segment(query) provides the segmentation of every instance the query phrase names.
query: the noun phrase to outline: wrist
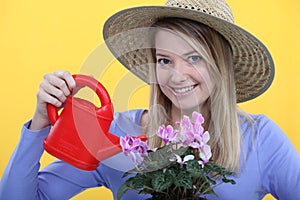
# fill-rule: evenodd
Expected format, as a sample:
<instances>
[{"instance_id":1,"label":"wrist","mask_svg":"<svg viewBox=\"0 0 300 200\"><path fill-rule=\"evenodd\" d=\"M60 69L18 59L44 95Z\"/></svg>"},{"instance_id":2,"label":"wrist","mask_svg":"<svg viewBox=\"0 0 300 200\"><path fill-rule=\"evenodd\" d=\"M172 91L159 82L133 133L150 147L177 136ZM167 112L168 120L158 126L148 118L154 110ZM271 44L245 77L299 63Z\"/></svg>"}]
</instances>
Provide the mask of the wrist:
<instances>
[{"instance_id":1,"label":"wrist","mask_svg":"<svg viewBox=\"0 0 300 200\"><path fill-rule=\"evenodd\" d=\"M46 127L51 124L49 120L50 119L44 119L41 117L37 117L39 116L34 115L32 119L30 125L29 123L28 129L33 130L40 130Z\"/></svg>"}]
</instances>

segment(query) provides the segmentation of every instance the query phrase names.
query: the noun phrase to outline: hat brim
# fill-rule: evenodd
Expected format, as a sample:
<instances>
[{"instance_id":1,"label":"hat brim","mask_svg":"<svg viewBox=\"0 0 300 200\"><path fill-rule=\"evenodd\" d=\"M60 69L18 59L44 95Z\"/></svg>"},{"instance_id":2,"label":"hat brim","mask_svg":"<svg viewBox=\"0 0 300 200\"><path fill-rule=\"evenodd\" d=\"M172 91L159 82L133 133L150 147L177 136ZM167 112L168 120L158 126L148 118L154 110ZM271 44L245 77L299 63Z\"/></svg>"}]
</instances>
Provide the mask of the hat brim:
<instances>
[{"instance_id":1,"label":"hat brim","mask_svg":"<svg viewBox=\"0 0 300 200\"><path fill-rule=\"evenodd\" d=\"M226 38L230 44L233 52L233 59L236 87L237 102L244 102L255 98L265 92L270 86L274 78L274 65L273 60L268 50L262 42L245 30L234 24L208 14L197 11L174 7L162 6L142 6L126 9L118 12L110 17L105 23L103 31L103 36L108 47L116 58L127 68L144 81L149 83L149 70L145 64L146 61L141 59L147 59L147 55L143 49L138 49L137 46L141 47L141 38L131 37L128 36L131 30L137 30L146 27L150 27L158 20L163 18L172 17L188 19L200 22L214 29ZM134 42L140 43L132 49ZM119 36L125 32L126 37ZM123 50L127 48L130 49L129 51ZM143 35L141 32L139 35Z\"/></svg>"}]
</instances>

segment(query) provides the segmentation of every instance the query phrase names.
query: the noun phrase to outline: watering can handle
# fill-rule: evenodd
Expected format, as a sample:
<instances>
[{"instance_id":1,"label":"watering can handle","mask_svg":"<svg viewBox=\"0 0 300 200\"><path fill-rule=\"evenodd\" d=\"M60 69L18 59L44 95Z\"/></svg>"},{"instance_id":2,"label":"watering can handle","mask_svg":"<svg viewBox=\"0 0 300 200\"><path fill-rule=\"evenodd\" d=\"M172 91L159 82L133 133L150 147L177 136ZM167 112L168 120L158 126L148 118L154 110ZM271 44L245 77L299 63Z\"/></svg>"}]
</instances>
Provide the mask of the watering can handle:
<instances>
[{"instance_id":1,"label":"watering can handle","mask_svg":"<svg viewBox=\"0 0 300 200\"><path fill-rule=\"evenodd\" d=\"M78 74L76 75L72 75L75 81L77 86L86 86L95 91L100 100L102 107L111 104L111 100L109 95L104 86L95 79L90 76ZM47 110L49 118L50 121L52 125L54 125L58 118L58 108L53 105L49 103L47 103Z\"/></svg>"}]
</instances>

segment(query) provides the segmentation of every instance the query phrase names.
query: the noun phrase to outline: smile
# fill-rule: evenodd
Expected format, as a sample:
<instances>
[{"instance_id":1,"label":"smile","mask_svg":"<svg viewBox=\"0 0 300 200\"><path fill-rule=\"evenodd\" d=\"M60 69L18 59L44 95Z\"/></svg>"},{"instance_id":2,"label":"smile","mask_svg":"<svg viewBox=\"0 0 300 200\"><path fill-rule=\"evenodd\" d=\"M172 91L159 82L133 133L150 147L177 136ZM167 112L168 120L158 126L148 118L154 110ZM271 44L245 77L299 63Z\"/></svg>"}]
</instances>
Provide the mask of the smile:
<instances>
[{"instance_id":1,"label":"smile","mask_svg":"<svg viewBox=\"0 0 300 200\"><path fill-rule=\"evenodd\" d=\"M190 86L182 88L177 89L173 88L174 92L181 94L184 93L188 92L192 90L197 86L195 85L191 86Z\"/></svg>"}]
</instances>

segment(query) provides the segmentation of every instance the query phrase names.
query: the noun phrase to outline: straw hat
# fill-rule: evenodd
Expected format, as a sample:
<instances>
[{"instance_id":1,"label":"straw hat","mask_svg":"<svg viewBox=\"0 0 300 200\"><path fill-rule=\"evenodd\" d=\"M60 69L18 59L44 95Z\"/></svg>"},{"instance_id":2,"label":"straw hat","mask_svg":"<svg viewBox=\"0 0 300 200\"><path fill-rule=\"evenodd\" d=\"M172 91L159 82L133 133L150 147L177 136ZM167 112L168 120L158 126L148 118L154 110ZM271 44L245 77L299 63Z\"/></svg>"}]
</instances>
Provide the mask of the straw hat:
<instances>
[{"instance_id":1,"label":"straw hat","mask_svg":"<svg viewBox=\"0 0 300 200\"><path fill-rule=\"evenodd\" d=\"M260 95L268 89L272 82L274 77L274 66L272 58L266 47L255 37L240 27L235 25L231 9L224 0L168 0L164 6L146 6L130 8L116 13L109 18L105 23L103 32L105 41L107 45L114 55L123 65L140 78L149 84L149 69L150 65L147 56L150 45L147 39L149 28L155 22L160 19L168 17L184 18L200 22L214 29L226 38L230 44L233 51L234 70L235 74L237 102L244 102L252 99Z\"/></svg>"}]
</instances>

